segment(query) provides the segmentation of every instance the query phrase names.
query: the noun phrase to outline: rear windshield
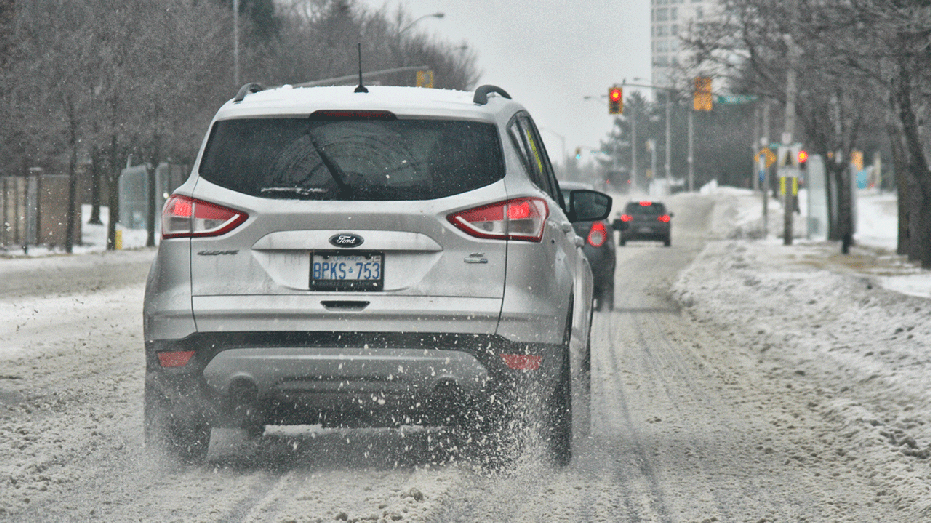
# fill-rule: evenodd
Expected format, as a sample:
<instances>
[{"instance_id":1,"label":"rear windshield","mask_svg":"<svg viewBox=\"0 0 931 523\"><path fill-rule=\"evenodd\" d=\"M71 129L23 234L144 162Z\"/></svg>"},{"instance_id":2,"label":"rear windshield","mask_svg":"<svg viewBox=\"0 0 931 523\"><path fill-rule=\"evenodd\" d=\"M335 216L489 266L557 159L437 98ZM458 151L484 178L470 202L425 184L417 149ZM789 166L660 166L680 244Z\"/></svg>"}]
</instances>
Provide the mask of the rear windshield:
<instances>
[{"instance_id":1,"label":"rear windshield","mask_svg":"<svg viewBox=\"0 0 931 523\"><path fill-rule=\"evenodd\" d=\"M323 200L428 200L466 192L494 183L504 177L504 165L498 133L494 124L470 121L349 119L322 121L303 118L257 118L220 121L213 126L199 169L199 175L213 183L244 194L268 198Z\"/></svg>"},{"instance_id":2,"label":"rear windshield","mask_svg":"<svg viewBox=\"0 0 931 523\"><path fill-rule=\"evenodd\" d=\"M630 202L626 205L625 214L656 214L661 215L666 213L665 208L663 203L657 202Z\"/></svg>"}]
</instances>

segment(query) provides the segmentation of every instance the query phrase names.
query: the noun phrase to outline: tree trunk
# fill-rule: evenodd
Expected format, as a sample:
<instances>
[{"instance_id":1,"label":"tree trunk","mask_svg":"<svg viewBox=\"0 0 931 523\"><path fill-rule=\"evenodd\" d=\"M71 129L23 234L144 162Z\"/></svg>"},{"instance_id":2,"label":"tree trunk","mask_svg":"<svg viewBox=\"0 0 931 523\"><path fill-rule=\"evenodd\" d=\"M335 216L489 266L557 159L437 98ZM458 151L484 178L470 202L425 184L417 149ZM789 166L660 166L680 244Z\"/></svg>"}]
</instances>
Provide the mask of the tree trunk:
<instances>
[{"instance_id":1,"label":"tree trunk","mask_svg":"<svg viewBox=\"0 0 931 523\"><path fill-rule=\"evenodd\" d=\"M92 180L91 203L91 216L88 223L94 225L102 225L100 217L101 193L102 187L101 181L102 173L103 153L95 146L91 156L91 170Z\"/></svg>"},{"instance_id":2,"label":"tree trunk","mask_svg":"<svg viewBox=\"0 0 931 523\"><path fill-rule=\"evenodd\" d=\"M119 219L119 206L118 184L120 173L118 158L117 138L116 134L111 135L110 156L110 167L111 171L107 178L109 216L107 230L107 250L116 250L116 224Z\"/></svg>"},{"instance_id":3,"label":"tree trunk","mask_svg":"<svg viewBox=\"0 0 931 523\"><path fill-rule=\"evenodd\" d=\"M839 238L842 243L842 254L848 254L853 241L853 229L852 196L851 175L849 167L843 163L837 166L837 187L838 191L837 195L838 207L838 228Z\"/></svg>"},{"instance_id":4,"label":"tree trunk","mask_svg":"<svg viewBox=\"0 0 931 523\"><path fill-rule=\"evenodd\" d=\"M157 202L159 189L156 185L156 172L161 159L161 138L157 132L153 138L151 154L146 165L147 185L147 218L146 222L147 232L146 247L155 247L155 238L156 224L158 220L157 211L158 213Z\"/></svg>"},{"instance_id":5,"label":"tree trunk","mask_svg":"<svg viewBox=\"0 0 931 523\"><path fill-rule=\"evenodd\" d=\"M75 231L76 213L76 188L77 180L76 176L78 147L78 138L77 140L78 127L76 111L74 101L71 97L66 97L65 102L68 118L68 129L69 163L68 174L69 178L68 191L68 201L65 249L68 254L73 253Z\"/></svg>"},{"instance_id":6,"label":"tree trunk","mask_svg":"<svg viewBox=\"0 0 931 523\"><path fill-rule=\"evenodd\" d=\"M76 194L77 178L76 174L77 166L77 149L76 138L71 138L71 147L69 162L69 172L67 222L65 244L65 249L68 254L72 254L74 245L75 227L77 219L76 214Z\"/></svg>"},{"instance_id":7,"label":"tree trunk","mask_svg":"<svg viewBox=\"0 0 931 523\"><path fill-rule=\"evenodd\" d=\"M922 269L931 269L931 198L926 194L922 193L920 199L916 198L919 202L920 208L918 212L918 218L913 226L917 237L913 243L917 246L916 253L917 257L921 262Z\"/></svg>"},{"instance_id":8,"label":"tree trunk","mask_svg":"<svg viewBox=\"0 0 931 523\"><path fill-rule=\"evenodd\" d=\"M911 69L907 69L905 64L900 64L898 72L892 83L892 92L902 128L903 148L906 155L908 167L907 171L915 189L913 196L910 200L914 205L909 211L911 233L909 253L921 262L922 268L931 269L931 176L924 154L918 125L912 102Z\"/></svg>"},{"instance_id":9,"label":"tree trunk","mask_svg":"<svg viewBox=\"0 0 931 523\"><path fill-rule=\"evenodd\" d=\"M909 215L910 203L908 199L910 182L908 174L908 168L901 140L901 134L897 128L890 124L889 129L891 152L896 184L898 220L897 243L896 254L903 255L908 254L910 248L909 243L910 239L909 230Z\"/></svg>"}]
</instances>

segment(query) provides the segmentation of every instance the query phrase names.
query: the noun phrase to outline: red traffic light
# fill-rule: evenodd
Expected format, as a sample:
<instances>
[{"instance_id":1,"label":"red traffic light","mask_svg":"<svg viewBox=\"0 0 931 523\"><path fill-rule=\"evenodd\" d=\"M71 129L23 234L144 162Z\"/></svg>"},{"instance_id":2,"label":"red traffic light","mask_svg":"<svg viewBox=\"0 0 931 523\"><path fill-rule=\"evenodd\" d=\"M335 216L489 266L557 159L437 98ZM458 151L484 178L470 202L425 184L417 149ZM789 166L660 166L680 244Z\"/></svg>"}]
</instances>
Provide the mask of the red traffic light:
<instances>
[{"instance_id":1,"label":"red traffic light","mask_svg":"<svg viewBox=\"0 0 931 523\"><path fill-rule=\"evenodd\" d=\"M798 154L798 162L799 164L803 164L807 161L808 157L808 153L804 150L800 150Z\"/></svg>"},{"instance_id":2,"label":"red traffic light","mask_svg":"<svg viewBox=\"0 0 931 523\"><path fill-rule=\"evenodd\" d=\"M623 114L623 95L622 88L618 86L614 86L609 88L608 98L609 102L608 106L609 110L609 114Z\"/></svg>"}]
</instances>

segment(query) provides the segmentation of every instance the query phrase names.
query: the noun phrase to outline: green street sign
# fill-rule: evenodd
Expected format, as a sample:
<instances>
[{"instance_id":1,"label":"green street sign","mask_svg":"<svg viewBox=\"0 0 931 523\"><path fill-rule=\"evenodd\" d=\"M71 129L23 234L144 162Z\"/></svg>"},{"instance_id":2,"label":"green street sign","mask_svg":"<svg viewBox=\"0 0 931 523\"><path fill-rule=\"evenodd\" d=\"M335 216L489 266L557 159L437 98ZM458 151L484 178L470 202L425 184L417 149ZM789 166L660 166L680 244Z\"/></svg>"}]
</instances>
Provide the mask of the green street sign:
<instances>
[{"instance_id":1,"label":"green street sign","mask_svg":"<svg viewBox=\"0 0 931 523\"><path fill-rule=\"evenodd\" d=\"M743 104L755 102L758 98L756 95L745 95L737 94L735 95L718 95L716 98L717 103L720 104L730 105Z\"/></svg>"}]
</instances>

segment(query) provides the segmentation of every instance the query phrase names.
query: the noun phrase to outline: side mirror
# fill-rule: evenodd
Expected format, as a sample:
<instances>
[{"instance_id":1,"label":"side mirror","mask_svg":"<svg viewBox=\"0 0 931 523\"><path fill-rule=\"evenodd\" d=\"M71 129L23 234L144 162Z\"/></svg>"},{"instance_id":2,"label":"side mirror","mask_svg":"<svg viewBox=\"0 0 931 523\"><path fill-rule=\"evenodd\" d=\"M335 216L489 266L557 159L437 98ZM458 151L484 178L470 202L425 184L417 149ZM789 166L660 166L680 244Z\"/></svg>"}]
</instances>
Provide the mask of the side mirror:
<instances>
[{"instance_id":1,"label":"side mirror","mask_svg":"<svg viewBox=\"0 0 931 523\"><path fill-rule=\"evenodd\" d=\"M670 212L669 214L668 212L668 216L671 218L674 217L674 213Z\"/></svg>"},{"instance_id":2,"label":"side mirror","mask_svg":"<svg viewBox=\"0 0 931 523\"><path fill-rule=\"evenodd\" d=\"M569 193L569 200L568 204L570 221L576 222L583 221L594 221L606 219L611 212L612 198L605 194L597 191L589 190L576 190Z\"/></svg>"}]
</instances>

